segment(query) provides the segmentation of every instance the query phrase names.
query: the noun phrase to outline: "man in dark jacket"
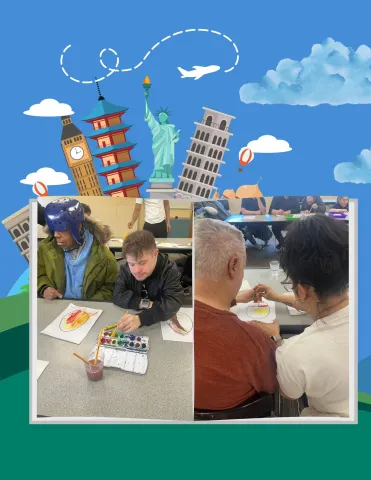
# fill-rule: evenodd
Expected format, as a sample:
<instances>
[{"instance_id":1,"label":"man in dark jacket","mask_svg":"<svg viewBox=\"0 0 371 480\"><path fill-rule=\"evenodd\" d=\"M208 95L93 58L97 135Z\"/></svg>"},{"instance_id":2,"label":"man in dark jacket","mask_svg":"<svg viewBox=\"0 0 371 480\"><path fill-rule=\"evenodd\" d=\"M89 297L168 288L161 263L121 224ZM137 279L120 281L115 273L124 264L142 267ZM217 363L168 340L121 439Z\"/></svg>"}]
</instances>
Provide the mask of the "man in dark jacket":
<instances>
[{"instance_id":1,"label":"man in dark jacket","mask_svg":"<svg viewBox=\"0 0 371 480\"><path fill-rule=\"evenodd\" d=\"M142 325L151 325L158 322L168 320L177 314L181 306L183 291L180 281L180 274L175 264L170 261L166 255L160 253L156 247L155 238L151 232L143 230L135 232L126 237L123 246L123 254L128 262L121 266L118 278L115 285L113 295L113 303L122 308L140 311L137 315L125 314L118 323L118 329L130 334Z\"/></svg>"},{"instance_id":2,"label":"man in dark jacket","mask_svg":"<svg viewBox=\"0 0 371 480\"><path fill-rule=\"evenodd\" d=\"M297 196L274 196L270 208L269 213L272 215L280 215L285 216L291 214L296 214L300 213L300 205L299 200ZM283 241L282 231L287 227L289 223L282 222L272 224L272 230L274 235L278 242L276 249L280 251Z\"/></svg>"}]
</instances>

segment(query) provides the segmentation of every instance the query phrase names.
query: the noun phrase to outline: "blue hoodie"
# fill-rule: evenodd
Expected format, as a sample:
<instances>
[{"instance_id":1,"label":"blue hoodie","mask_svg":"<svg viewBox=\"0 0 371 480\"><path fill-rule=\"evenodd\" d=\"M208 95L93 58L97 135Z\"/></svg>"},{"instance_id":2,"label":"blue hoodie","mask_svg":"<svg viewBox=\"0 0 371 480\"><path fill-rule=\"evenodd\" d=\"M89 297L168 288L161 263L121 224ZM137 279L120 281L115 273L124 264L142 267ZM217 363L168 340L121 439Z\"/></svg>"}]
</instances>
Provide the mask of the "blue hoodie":
<instances>
[{"instance_id":1,"label":"blue hoodie","mask_svg":"<svg viewBox=\"0 0 371 480\"><path fill-rule=\"evenodd\" d=\"M86 228L84 234L84 243L78 256L75 260L71 252L65 252L64 258L66 279L66 286L64 298L71 299L82 299L82 289L85 270L92 245L94 237Z\"/></svg>"}]
</instances>

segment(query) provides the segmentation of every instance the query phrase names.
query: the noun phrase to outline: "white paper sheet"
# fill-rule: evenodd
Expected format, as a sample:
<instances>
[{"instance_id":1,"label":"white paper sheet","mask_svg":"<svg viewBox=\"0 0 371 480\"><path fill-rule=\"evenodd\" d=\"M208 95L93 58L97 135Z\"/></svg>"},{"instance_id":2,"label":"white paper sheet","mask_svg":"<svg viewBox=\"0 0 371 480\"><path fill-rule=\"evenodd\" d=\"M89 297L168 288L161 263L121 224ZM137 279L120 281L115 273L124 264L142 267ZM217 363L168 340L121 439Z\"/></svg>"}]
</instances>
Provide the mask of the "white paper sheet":
<instances>
[{"instance_id":1,"label":"white paper sheet","mask_svg":"<svg viewBox=\"0 0 371 480\"><path fill-rule=\"evenodd\" d=\"M290 315L305 315L306 313L306 312L298 310L294 308L287 305L288 310ZM283 295L293 295L290 293L286 293Z\"/></svg>"},{"instance_id":2,"label":"white paper sheet","mask_svg":"<svg viewBox=\"0 0 371 480\"><path fill-rule=\"evenodd\" d=\"M247 280L243 280L243 281L240 288L239 293L239 294L243 292L251 289L249 282Z\"/></svg>"},{"instance_id":3,"label":"white paper sheet","mask_svg":"<svg viewBox=\"0 0 371 480\"><path fill-rule=\"evenodd\" d=\"M275 306L275 302L269 301L262 299L261 304L265 304L267 306L261 307L255 302L251 302L244 304L238 304L230 309L230 311L238 316L240 320L245 321L259 321L265 323L272 323L276 318Z\"/></svg>"},{"instance_id":4,"label":"white paper sheet","mask_svg":"<svg viewBox=\"0 0 371 480\"><path fill-rule=\"evenodd\" d=\"M163 340L168 341L173 341L193 343L193 328L194 316L192 308L181 308L177 315L177 318L180 324L188 333L184 335L176 332L167 322L161 322L161 328Z\"/></svg>"},{"instance_id":5,"label":"white paper sheet","mask_svg":"<svg viewBox=\"0 0 371 480\"><path fill-rule=\"evenodd\" d=\"M254 215L243 215L243 219L246 221L255 219L257 217Z\"/></svg>"},{"instance_id":6,"label":"white paper sheet","mask_svg":"<svg viewBox=\"0 0 371 480\"><path fill-rule=\"evenodd\" d=\"M49 362L40 360L37 360L36 370L37 374L37 379L38 379L45 369L48 366Z\"/></svg>"},{"instance_id":7,"label":"white paper sheet","mask_svg":"<svg viewBox=\"0 0 371 480\"><path fill-rule=\"evenodd\" d=\"M41 332L42 333L53 337L71 342L79 345L84 339L99 317L102 314L103 310L98 310L85 307L79 307L71 303L48 327ZM71 314L79 311L81 315L84 311L87 315L84 315L85 319L82 316L76 317L74 322Z\"/></svg>"},{"instance_id":8,"label":"white paper sheet","mask_svg":"<svg viewBox=\"0 0 371 480\"><path fill-rule=\"evenodd\" d=\"M178 247L178 244L167 242L160 242L162 243L157 243L156 246L159 247L175 248Z\"/></svg>"}]
</instances>

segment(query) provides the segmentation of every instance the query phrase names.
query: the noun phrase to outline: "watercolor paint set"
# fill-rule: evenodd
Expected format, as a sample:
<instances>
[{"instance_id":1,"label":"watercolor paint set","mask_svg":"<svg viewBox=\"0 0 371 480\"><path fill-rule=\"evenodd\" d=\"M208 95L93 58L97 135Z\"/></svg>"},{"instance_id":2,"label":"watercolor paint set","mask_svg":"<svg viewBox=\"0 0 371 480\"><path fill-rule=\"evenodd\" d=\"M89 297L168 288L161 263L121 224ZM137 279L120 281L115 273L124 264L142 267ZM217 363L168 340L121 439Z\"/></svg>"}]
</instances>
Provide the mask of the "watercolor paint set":
<instances>
[{"instance_id":1,"label":"watercolor paint set","mask_svg":"<svg viewBox=\"0 0 371 480\"><path fill-rule=\"evenodd\" d=\"M104 331L100 338L102 346L115 349L135 352L140 353L147 353L149 349L149 337L136 335L132 334L127 334L116 332L112 337L112 331Z\"/></svg>"}]
</instances>

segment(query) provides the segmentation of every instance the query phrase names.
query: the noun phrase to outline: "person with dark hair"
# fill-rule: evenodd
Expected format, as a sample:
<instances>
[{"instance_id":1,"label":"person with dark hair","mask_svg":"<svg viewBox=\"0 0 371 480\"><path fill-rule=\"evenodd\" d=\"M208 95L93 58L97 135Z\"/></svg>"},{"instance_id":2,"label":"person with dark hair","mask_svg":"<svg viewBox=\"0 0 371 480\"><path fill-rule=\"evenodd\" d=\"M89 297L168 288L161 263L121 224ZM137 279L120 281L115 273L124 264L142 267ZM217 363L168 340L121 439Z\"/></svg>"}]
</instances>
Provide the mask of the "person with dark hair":
<instances>
[{"instance_id":1,"label":"person with dark hair","mask_svg":"<svg viewBox=\"0 0 371 480\"><path fill-rule=\"evenodd\" d=\"M344 212L344 213L349 211L349 197L339 196L337 197L337 201L329 210L329 212Z\"/></svg>"},{"instance_id":2,"label":"person with dark hair","mask_svg":"<svg viewBox=\"0 0 371 480\"><path fill-rule=\"evenodd\" d=\"M314 323L302 333L283 341L276 353L278 382L282 396L292 399L299 399L305 392L310 408L303 410L302 415L331 416L349 416L349 305L348 289L349 277L349 234L347 225L324 215L316 215L311 217L306 217L291 225L284 241L281 256L281 267L292 282L293 296L280 295L267 285L258 285L254 291L268 300L279 302L311 314ZM275 328L274 336L280 337L279 325L277 321L270 329ZM265 323L257 323L261 328L266 329Z\"/></svg>"},{"instance_id":3,"label":"person with dark hair","mask_svg":"<svg viewBox=\"0 0 371 480\"><path fill-rule=\"evenodd\" d=\"M45 208L45 220L48 227L49 236L41 242L38 251L37 287L39 295L48 300L59 298L75 299L97 301L112 301L113 288L118 274L117 262L113 255L105 246L112 235L110 228L95 221L85 216L81 203L74 199L68 198L60 198L48 204Z\"/></svg>"},{"instance_id":4,"label":"person with dark hair","mask_svg":"<svg viewBox=\"0 0 371 480\"><path fill-rule=\"evenodd\" d=\"M302 202L301 207L301 211L307 214L312 213L325 213L326 211L326 207L323 201L320 196L306 196Z\"/></svg>"},{"instance_id":5,"label":"person with dark hair","mask_svg":"<svg viewBox=\"0 0 371 480\"><path fill-rule=\"evenodd\" d=\"M285 216L291 214L296 214L300 213L300 205L299 200L297 196L274 196L269 211L270 215L280 215ZM272 231L274 235L278 242L276 249L279 250L281 249L283 241L282 231L286 229L289 224L284 222L281 222L272 224Z\"/></svg>"},{"instance_id":6,"label":"person with dark hair","mask_svg":"<svg viewBox=\"0 0 371 480\"><path fill-rule=\"evenodd\" d=\"M183 291L180 281L180 274L175 264L169 260L167 255L160 253L156 246L155 238L151 232L145 230L134 232L126 237L123 246L123 253L126 263L120 267L120 271L113 292L113 303L122 308L142 311L137 315L127 314L122 317L118 323L118 328L128 334L143 325L151 325L158 322L168 320L175 316L181 307Z\"/></svg>"},{"instance_id":7,"label":"person with dark hair","mask_svg":"<svg viewBox=\"0 0 371 480\"><path fill-rule=\"evenodd\" d=\"M267 225L263 224L260 225L256 224L247 224L243 230L244 237L257 249L262 250L263 246L256 243L256 237L264 241L266 245L272 236L272 232L270 230ZM264 215L266 212L266 202L264 197L259 198L243 198L241 204L241 214L246 215Z\"/></svg>"}]
</instances>

